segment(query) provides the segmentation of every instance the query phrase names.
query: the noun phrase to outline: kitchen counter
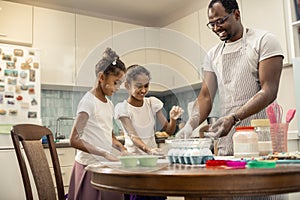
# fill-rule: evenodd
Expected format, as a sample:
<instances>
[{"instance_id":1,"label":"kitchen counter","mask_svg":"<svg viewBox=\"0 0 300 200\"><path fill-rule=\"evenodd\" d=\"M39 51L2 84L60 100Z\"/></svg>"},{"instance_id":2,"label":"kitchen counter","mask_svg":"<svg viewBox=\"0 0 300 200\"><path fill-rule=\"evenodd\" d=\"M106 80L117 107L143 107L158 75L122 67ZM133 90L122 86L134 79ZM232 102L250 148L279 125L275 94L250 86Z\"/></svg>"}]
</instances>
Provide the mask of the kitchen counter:
<instances>
[{"instance_id":1,"label":"kitchen counter","mask_svg":"<svg viewBox=\"0 0 300 200\"><path fill-rule=\"evenodd\" d=\"M60 140L60 141L55 143L56 148L66 148L71 147L71 146L68 139L63 139L65 140ZM43 144L44 148L48 148L48 144L46 143L47 144Z\"/></svg>"},{"instance_id":2,"label":"kitchen counter","mask_svg":"<svg viewBox=\"0 0 300 200\"><path fill-rule=\"evenodd\" d=\"M67 148L71 147L69 143L57 143L55 144L56 148ZM43 144L44 149L45 148L48 148L48 144Z\"/></svg>"}]
</instances>

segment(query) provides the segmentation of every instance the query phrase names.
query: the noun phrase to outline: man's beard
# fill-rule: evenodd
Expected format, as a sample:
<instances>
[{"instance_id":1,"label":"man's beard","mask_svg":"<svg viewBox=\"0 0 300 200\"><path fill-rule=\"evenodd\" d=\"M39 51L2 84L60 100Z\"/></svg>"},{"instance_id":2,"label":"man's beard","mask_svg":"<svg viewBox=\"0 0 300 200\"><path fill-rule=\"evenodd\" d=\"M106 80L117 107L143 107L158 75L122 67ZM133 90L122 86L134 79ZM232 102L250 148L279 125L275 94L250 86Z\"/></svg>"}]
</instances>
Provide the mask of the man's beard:
<instances>
[{"instance_id":1,"label":"man's beard","mask_svg":"<svg viewBox=\"0 0 300 200\"><path fill-rule=\"evenodd\" d=\"M227 36L222 38L221 36L220 39L221 41L225 41L225 42L231 39L232 37L231 33L230 35L229 33Z\"/></svg>"}]
</instances>

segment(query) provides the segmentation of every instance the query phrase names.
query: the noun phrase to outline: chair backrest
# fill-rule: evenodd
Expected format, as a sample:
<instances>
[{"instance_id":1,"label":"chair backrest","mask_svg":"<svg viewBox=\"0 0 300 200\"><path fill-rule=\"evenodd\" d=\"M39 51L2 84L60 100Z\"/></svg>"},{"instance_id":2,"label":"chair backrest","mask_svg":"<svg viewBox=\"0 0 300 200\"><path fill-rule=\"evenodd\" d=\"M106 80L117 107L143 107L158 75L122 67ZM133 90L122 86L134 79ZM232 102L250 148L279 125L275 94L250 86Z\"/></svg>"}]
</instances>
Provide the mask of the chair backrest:
<instances>
[{"instance_id":1,"label":"chair backrest","mask_svg":"<svg viewBox=\"0 0 300 200\"><path fill-rule=\"evenodd\" d=\"M11 131L11 135L16 153L22 177L26 195L26 199L29 200L33 199L32 189L31 187L28 170L27 169L25 160L21 148L20 141L23 148L31 170L35 183L39 199L48 200L52 200L56 199L63 200L64 198L64 190L61 171L60 167L57 153L52 132L48 128L41 126L33 124L20 124L18 125L14 125ZM56 183L57 195L56 192L55 187L50 170L43 145L42 144L41 139L43 136L47 136L48 148L50 153L54 171L55 175Z\"/></svg>"}]
</instances>

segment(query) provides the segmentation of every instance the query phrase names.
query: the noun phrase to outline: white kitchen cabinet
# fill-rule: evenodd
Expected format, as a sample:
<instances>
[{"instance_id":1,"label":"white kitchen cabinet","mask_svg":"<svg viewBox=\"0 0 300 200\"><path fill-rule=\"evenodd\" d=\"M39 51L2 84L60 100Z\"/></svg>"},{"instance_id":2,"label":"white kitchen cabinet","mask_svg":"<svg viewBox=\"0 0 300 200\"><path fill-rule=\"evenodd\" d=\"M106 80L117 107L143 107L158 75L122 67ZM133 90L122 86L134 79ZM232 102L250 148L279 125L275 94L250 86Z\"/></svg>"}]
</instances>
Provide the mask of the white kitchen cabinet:
<instances>
[{"instance_id":1,"label":"white kitchen cabinet","mask_svg":"<svg viewBox=\"0 0 300 200\"><path fill-rule=\"evenodd\" d=\"M161 59L161 73L160 71L161 77L160 82L165 88L165 90L170 90L178 88L183 87L201 82L201 78L198 72L198 69L199 65L192 65L190 61L183 56L178 56L177 54L173 54L170 50L170 52L165 51L161 51L160 53ZM199 58L200 59L199 53L195 53Z\"/></svg>"},{"instance_id":2,"label":"white kitchen cabinet","mask_svg":"<svg viewBox=\"0 0 300 200\"><path fill-rule=\"evenodd\" d=\"M205 53L205 52L200 43L199 15L198 11L191 14L167 26L165 31L163 28L160 32L160 46L165 50L161 52L162 73L165 77L169 79L166 83L170 89L178 88L197 83L202 82L201 77L199 73Z\"/></svg>"},{"instance_id":3,"label":"white kitchen cabinet","mask_svg":"<svg viewBox=\"0 0 300 200\"><path fill-rule=\"evenodd\" d=\"M199 43L199 25L198 12L194 12L194 13L176 21L163 28L145 28L145 46L147 50L145 52L145 60L147 68L151 71L152 76L151 85L151 90L158 91L166 91L201 82L201 79L198 72L201 65L201 54L203 54L202 48Z\"/></svg>"},{"instance_id":4,"label":"white kitchen cabinet","mask_svg":"<svg viewBox=\"0 0 300 200\"><path fill-rule=\"evenodd\" d=\"M141 26L125 23L121 22L113 21L112 34L113 32L112 39L112 48L116 51L127 66L134 64L145 64L146 62L145 54L146 40L146 28ZM138 56L132 56L132 54L136 54L137 52Z\"/></svg>"},{"instance_id":5,"label":"white kitchen cabinet","mask_svg":"<svg viewBox=\"0 0 300 200\"><path fill-rule=\"evenodd\" d=\"M65 189L65 193L69 192L68 191L69 184L73 166L75 158L75 149L71 147L62 148L58 147L56 148L60 164L63 182ZM54 183L55 183L55 179L54 170L52 164L50 153L48 150L49 149L45 149L46 156L49 164L50 169L52 173Z\"/></svg>"},{"instance_id":6,"label":"white kitchen cabinet","mask_svg":"<svg viewBox=\"0 0 300 200\"><path fill-rule=\"evenodd\" d=\"M33 47L37 48L41 50L41 80L42 84L61 85L74 85L75 79L75 14L60 11L37 7L34 7L34 30Z\"/></svg>"},{"instance_id":7,"label":"white kitchen cabinet","mask_svg":"<svg viewBox=\"0 0 300 200\"><path fill-rule=\"evenodd\" d=\"M25 199L25 189L24 189L22 177L17 159L15 151L13 147L12 148L10 147L11 148L6 148L0 149L0 158L1 162L0 167L0 178L1 176L0 185L0 199L7 200L5 199L14 200L18 200ZM38 199L38 197L35 185L32 174L30 173L29 172L29 176L31 184L33 184L32 187L34 199ZM9 137L11 136L9 135L5 135Z\"/></svg>"},{"instance_id":8,"label":"white kitchen cabinet","mask_svg":"<svg viewBox=\"0 0 300 200\"><path fill-rule=\"evenodd\" d=\"M300 57L300 9L298 12L298 18L296 9L295 0L287 0L286 2L286 6L288 13L288 30L287 28L290 38L291 57L293 60L293 58Z\"/></svg>"},{"instance_id":9,"label":"white kitchen cabinet","mask_svg":"<svg viewBox=\"0 0 300 200\"><path fill-rule=\"evenodd\" d=\"M286 33L287 28L286 23L287 23L286 16L285 5L284 0L250 0L252 1L246 0L241 0L241 15L242 21L245 27L254 28L265 30L270 32L276 35L281 45L285 57L284 60L284 64L291 63L289 52L289 46L287 32Z\"/></svg>"},{"instance_id":10,"label":"white kitchen cabinet","mask_svg":"<svg viewBox=\"0 0 300 200\"><path fill-rule=\"evenodd\" d=\"M181 33L192 40L193 40L198 43L199 43L199 23L198 12L195 12L191 14L178 20L177 21L166 26L165 28L168 28L177 31Z\"/></svg>"},{"instance_id":11,"label":"white kitchen cabinet","mask_svg":"<svg viewBox=\"0 0 300 200\"><path fill-rule=\"evenodd\" d=\"M110 21L78 15L77 21L76 23L78 27L76 28L77 42L77 47L78 53L81 52L85 55L80 58L76 61L79 65L75 85L80 86L94 86L96 78L94 68L96 64L102 57L104 51L107 47L111 47L120 57L127 67L131 64L128 63L135 63L144 64L144 52L141 57L140 55L131 57L131 54L134 53L142 47L133 48L141 44L145 45L144 44L144 33L143 31L139 33L140 26L118 22ZM99 34L92 35L90 38L89 33L95 31L95 25L97 32L102 32L99 37ZM143 62L138 62L142 60Z\"/></svg>"},{"instance_id":12,"label":"white kitchen cabinet","mask_svg":"<svg viewBox=\"0 0 300 200\"><path fill-rule=\"evenodd\" d=\"M15 150L13 149L9 149L11 150L0 150L0 158L1 162L0 169L1 176L0 187L0 195L2 199L13 199L11 200L24 199L25 197L25 192L23 186L22 177L19 168L17 159L15 154ZM2 181L5 180L7 181Z\"/></svg>"},{"instance_id":13,"label":"white kitchen cabinet","mask_svg":"<svg viewBox=\"0 0 300 200\"><path fill-rule=\"evenodd\" d=\"M6 134L5 135L0 133L0 139L4 139L9 142L5 144L3 142L0 146L0 158L1 162L0 169L0 175L1 179L0 184L0 199L5 199L16 200L25 199L25 192L23 184L22 176L20 171L19 166L14 148L12 146L11 141L9 141L10 135ZM57 152L60 163L63 181L65 188L65 193L67 193L71 174L75 158L75 149L70 147L66 147L62 148L57 148ZM53 173L52 172L54 184L55 180L50 153L48 149L45 149L46 156L49 164L50 169ZM29 173L31 185L33 183L32 187L34 199L38 199L35 185L32 174Z\"/></svg>"},{"instance_id":14,"label":"white kitchen cabinet","mask_svg":"<svg viewBox=\"0 0 300 200\"><path fill-rule=\"evenodd\" d=\"M199 23L199 37L200 45L206 53L207 52L214 46L217 45L220 41L219 37L211 30L208 28L206 24L208 23L207 8L208 8L209 0L205 0L206 4L198 11Z\"/></svg>"},{"instance_id":15,"label":"white kitchen cabinet","mask_svg":"<svg viewBox=\"0 0 300 200\"><path fill-rule=\"evenodd\" d=\"M141 39L141 36L136 37L134 29L135 30L141 27L136 25L135 25L96 18L80 15L76 15L76 47L77 51L76 56L77 73L75 84L77 86L85 86L90 87L94 86L96 78L94 68L96 64L102 57L104 51L107 47L111 47L120 57L127 67L131 63L137 63L144 64L144 56L142 56L143 62L138 62L142 59L139 55L132 60L128 60L128 58L133 58L129 54L133 53L131 45L136 45L140 43L136 41ZM141 43L144 44L144 41Z\"/></svg>"},{"instance_id":16,"label":"white kitchen cabinet","mask_svg":"<svg viewBox=\"0 0 300 200\"><path fill-rule=\"evenodd\" d=\"M0 1L0 42L4 43L31 46L32 44L32 30L33 26L32 22L33 14L33 7L28 5L16 3L5 1Z\"/></svg>"},{"instance_id":17,"label":"white kitchen cabinet","mask_svg":"<svg viewBox=\"0 0 300 200\"><path fill-rule=\"evenodd\" d=\"M85 86L90 87L94 86L94 83L96 79L94 68L97 62L102 58L102 54L105 48L109 46L110 48L112 45L110 39L112 35L112 21L93 17L76 14L76 76L75 85L80 86ZM89 60L89 55L95 50L99 52L95 58L95 61L92 61L90 65L83 65L87 58ZM97 50L100 45L101 49Z\"/></svg>"}]
</instances>

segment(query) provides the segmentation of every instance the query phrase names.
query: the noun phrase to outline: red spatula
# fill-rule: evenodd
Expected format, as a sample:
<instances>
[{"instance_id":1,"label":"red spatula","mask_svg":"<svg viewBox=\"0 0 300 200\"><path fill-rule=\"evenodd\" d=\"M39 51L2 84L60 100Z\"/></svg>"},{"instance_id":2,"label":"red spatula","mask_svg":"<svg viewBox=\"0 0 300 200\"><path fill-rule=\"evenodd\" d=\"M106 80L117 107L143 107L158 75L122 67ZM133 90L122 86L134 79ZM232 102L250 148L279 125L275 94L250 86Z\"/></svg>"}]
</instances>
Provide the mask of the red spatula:
<instances>
[{"instance_id":1,"label":"red spatula","mask_svg":"<svg viewBox=\"0 0 300 200\"><path fill-rule=\"evenodd\" d=\"M286 115L286 123L290 123L292 119L293 119L296 112L296 109L289 109Z\"/></svg>"}]
</instances>

